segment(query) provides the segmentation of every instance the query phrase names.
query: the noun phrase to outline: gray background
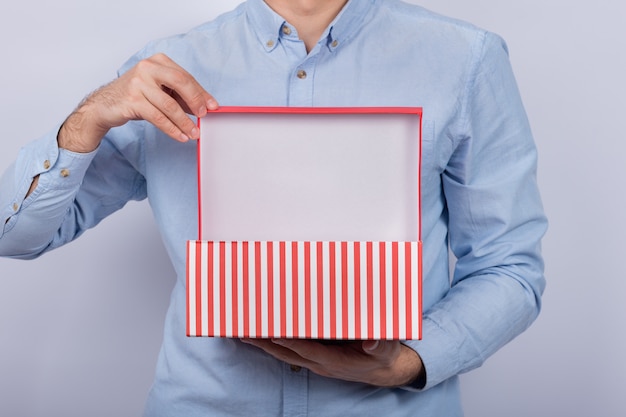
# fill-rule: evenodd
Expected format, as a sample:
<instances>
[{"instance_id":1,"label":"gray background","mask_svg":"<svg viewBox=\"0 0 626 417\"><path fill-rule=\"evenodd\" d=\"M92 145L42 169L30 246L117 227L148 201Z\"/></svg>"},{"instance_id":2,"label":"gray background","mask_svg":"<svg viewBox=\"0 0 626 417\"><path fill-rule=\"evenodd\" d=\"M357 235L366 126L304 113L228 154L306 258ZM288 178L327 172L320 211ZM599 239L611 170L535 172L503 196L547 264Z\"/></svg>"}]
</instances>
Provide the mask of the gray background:
<instances>
[{"instance_id":1,"label":"gray background","mask_svg":"<svg viewBox=\"0 0 626 417\"><path fill-rule=\"evenodd\" d=\"M557 0L500 1L424 0L419 3L436 11L470 21L500 34L509 42L511 57L540 151L540 184L551 226L544 245L548 282L543 313L533 327L490 359L482 368L463 376L464 400L467 417L512 416L625 416L626 320L623 239L626 232L622 194L626 172L623 130L626 94L626 4L621 0L599 0L592 2ZM173 275L146 203L134 203L79 240L34 262L0 260L0 415L14 417L139 416L151 381ZM109 0L105 2L22 0L0 4L0 113L1 139L0 168L6 167L23 144L59 124L84 95L113 77L118 66L151 39L183 31L233 7L238 1Z\"/></svg>"}]
</instances>

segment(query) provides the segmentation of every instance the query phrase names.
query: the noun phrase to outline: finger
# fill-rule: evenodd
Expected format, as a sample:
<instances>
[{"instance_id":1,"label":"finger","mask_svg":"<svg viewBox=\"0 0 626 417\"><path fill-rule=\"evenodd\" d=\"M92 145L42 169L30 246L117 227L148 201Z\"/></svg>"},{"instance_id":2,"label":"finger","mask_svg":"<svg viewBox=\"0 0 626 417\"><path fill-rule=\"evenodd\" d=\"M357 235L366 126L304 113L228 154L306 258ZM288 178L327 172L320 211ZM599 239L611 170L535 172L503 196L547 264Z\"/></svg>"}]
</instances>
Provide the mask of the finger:
<instances>
[{"instance_id":1,"label":"finger","mask_svg":"<svg viewBox=\"0 0 626 417\"><path fill-rule=\"evenodd\" d=\"M294 352L299 356L306 360L317 363L328 362L335 353L335 351L320 343L309 340L291 339L272 339L272 342Z\"/></svg>"},{"instance_id":2,"label":"finger","mask_svg":"<svg viewBox=\"0 0 626 417\"><path fill-rule=\"evenodd\" d=\"M274 339L273 342L296 355L290 356L288 360L282 360L288 363L304 367L322 376L337 378L354 381L363 381L361 374L364 365L367 366L364 362L365 357L360 350L360 343L354 344L350 343L338 345L329 345L309 340L289 339Z\"/></svg>"},{"instance_id":3,"label":"finger","mask_svg":"<svg viewBox=\"0 0 626 417\"><path fill-rule=\"evenodd\" d=\"M362 342L362 344L363 350L368 353L375 354L380 345L380 341L378 340L366 340Z\"/></svg>"},{"instance_id":4,"label":"finger","mask_svg":"<svg viewBox=\"0 0 626 417\"><path fill-rule=\"evenodd\" d=\"M183 141L199 138L199 131L195 123L186 114L192 114L198 117L202 117L210 110L217 108L218 104L212 96L185 70L165 55L158 54L141 61L125 77L128 81L128 90L139 94L152 105L149 109L138 110L142 107L141 99L136 99L132 105L132 110L138 118L142 118L149 121L174 139Z\"/></svg>"},{"instance_id":5,"label":"finger","mask_svg":"<svg viewBox=\"0 0 626 417\"><path fill-rule=\"evenodd\" d=\"M163 87L175 93L173 96L189 113L201 118L210 110L214 110L218 108L218 104L214 97L210 94L198 83L194 77L164 54L156 54L148 60L152 63L156 63L159 68L158 72L154 74L159 80Z\"/></svg>"},{"instance_id":6,"label":"finger","mask_svg":"<svg viewBox=\"0 0 626 417\"><path fill-rule=\"evenodd\" d=\"M393 362L400 352L401 347L399 341L371 340L367 340L362 342L362 348L365 353L374 358L382 362Z\"/></svg>"},{"instance_id":7,"label":"finger","mask_svg":"<svg viewBox=\"0 0 626 417\"><path fill-rule=\"evenodd\" d=\"M129 120L146 120L174 139L183 142L200 135L196 125L189 117L177 101L163 90L159 78L161 74L172 70L151 60L144 60L139 63L130 71L123 75L100 92L101 102L109 103L104 109L118 109L120 114L116 115L115 111L111 112L109 125L118 126Z\"/></svg>"},{"instance_id":8,"label":"finger","mask_svg":"<svg viewBox=\"0 0 626 417\"><path fill-rule=\"evenodd\" d=\"M277 359L281 361L292 365L296 365L310 369L316 365L313 362L302 357L292 350L275 343L271 340L267 339L241 339L242 342L252 345L263 350Z\"/></svg>"},{"instance_id":9,"label":"finger","mask_svg":"<svg viewBox=\"0 0 626 417\"><path fill-rule=\"evenodd\" d=\"M164 86L162 86L162 90L167 94L176 100L183 110L188 114L194 114L194 113L188 106L176 91ZM202 112L198 112L198 117L203 117Z\"/></svg>"},{"instance_id":10,"label":"finger","mask_svg":"<svg viewBox=\"0 0 626 417\"><path fill-rule=\"evenodd\" d=\"M199 136L199 131L196 124L190 118L177 101L172 97L159 89L147 89L144 93L145 97L152 107L149 112L144 118L168 135L175 139L185 141L191 139L197 139Z\"/></svg>"}]
</instances>

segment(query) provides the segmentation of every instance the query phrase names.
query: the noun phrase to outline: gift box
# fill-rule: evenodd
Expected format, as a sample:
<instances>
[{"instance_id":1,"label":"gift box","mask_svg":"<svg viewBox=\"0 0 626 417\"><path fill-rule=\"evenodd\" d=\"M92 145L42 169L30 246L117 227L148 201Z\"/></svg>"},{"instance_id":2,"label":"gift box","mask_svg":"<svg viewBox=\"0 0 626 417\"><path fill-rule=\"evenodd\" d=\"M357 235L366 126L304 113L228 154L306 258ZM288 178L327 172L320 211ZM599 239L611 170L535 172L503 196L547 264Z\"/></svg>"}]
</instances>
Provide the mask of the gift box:
<instances>
[{"instance_id":1,"label":"gift box","mask_svg":"<svg viewBox=\"0 0 626 417\"><path fill-rule=\"evenodd\" d=\"M198 145L198 200L199 224L198 239L187 243L187 336L329 339L342 340L367 339L419 339L421 335L421 261L420 218L421 108L319 108L223 107L199 120L201 135Z\"/></svg>"}]
</instances>

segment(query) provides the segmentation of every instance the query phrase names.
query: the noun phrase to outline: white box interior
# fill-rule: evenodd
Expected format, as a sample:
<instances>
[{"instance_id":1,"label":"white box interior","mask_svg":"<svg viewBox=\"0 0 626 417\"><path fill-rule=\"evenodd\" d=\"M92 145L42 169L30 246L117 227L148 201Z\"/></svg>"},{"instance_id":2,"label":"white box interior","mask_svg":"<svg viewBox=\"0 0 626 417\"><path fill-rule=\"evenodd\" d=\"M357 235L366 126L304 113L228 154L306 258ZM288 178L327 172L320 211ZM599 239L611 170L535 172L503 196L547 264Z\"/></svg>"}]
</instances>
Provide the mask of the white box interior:
<instances>
[{"instance_id":1,"label":"white box interior","mask_svg":"<svg viewBox=\"0 0 626 417\"><path fill-rule=\"evenodd\" d=\"M246 241L417 241L419 234L419 115L390 113L374 114L213 113L201 119L200 160L201 238L205 240Z\"/></svg>"}]
</instances>

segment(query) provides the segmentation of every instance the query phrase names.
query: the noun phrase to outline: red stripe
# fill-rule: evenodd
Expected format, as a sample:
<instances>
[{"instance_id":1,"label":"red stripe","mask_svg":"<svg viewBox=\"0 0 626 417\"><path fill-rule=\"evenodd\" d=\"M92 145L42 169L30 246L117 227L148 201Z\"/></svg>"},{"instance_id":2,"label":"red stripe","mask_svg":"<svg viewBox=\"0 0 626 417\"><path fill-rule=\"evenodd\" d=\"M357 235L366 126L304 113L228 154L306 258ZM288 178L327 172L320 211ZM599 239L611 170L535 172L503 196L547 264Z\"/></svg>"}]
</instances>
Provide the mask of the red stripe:
<instances>
[{"instance_id":1,"label":"red stripe","mask_svg":"<svg viewBox=\"0 0 626 417\"><path fill-rule=\"evenodd\" d=\"M238 263L237 259L238 251L238 247L237 242L231 242L231 257L232 279L232 317L233 322L232 325L232 335L236 336L239 332L238 322L239 322L238 290Z\"/></svg>"},{"instance_id":2,"label":"red stripe","mask_svg":"<svg viewBox=\"0 0 626 417\"><path fill-rule=\"evenodd\" d=\"M379 270L380 276L380 335L382 340L387 338L386 331L387 333L386 324L386 310L387 306L386 297L386 265L385 246L385 242L379 242L379 258L380 266Z\"/></svg>"},{"instance_id":3,"label":"red stripe","mask_svg":"<svg viewBox=\"0 0 626 417\"><path fill-rule=\"evenodd\" d=\"M189 248L191 244L191 241L187 241L187 258L185 261L185 290L186 288L185 295L185 331L187 334L187 336L191 336L191 333L189 331L189 315L190 317L189 310L189 292L191 288L189 285L189 277L190 273L189 266Z\"/></svg>"},{"instance_id":4,"label":"red stripe","mask_svg":"<svg viewBox=\"0 0 626 417\"><path fill-rule=\"evenodd\" d=\"M392 263L393 261L392 270L393 277L392 286L392 299L393 304L392 308L393 320L393 338L397 340L399 337L399 284L398 286L399 275L398 242L392 242Z\"/></svg>"},{"instance_id":5,"label":"red stripe","mask_svg":"<svg viewBox=\"0 0 626 417\"><path fill-rule=\"evenodd\" d=\"M201 284L203 278L201 272L201 263L202 255L201 257L202 246L201 242L197 240L196 245L196 252L195 267L196 271L195 282L195 288L196 310L194 313L196 316L196 330L195 328L196 335L202 335L202 315L201 288Z\"/></svg>"},{"instance_id":6,"label":"red stripe","mask_svg":"<svg viewBox=\"0 0 626 417\"><path fill-rule=\"evenodd\" d=\"M298 271L298 254L298 246L297 242L292 242L292 286L293 324L293 333L294 337L299 335L299 301L298 297L300 292L299 287L298 278L299 280Z\"/></svg>"},{"instance_id":7,"label":"red stripe","mask_svg":"<svg viewBox=\"0 0 626 417\"><path fill-rule=\"evenodd\" d=\"M342 338L347 339L349 334L348 330L349 322L348 312L349 308L348 297L348 269L350 260L348 258L348 242L342 242L341 245L342 267Z\"/></svg>"},{"instance_id":8,"label":"red stripe","mask_svg":"<svg viewBox=\"0 0 626 417\"><path fill-rule=\"evenodd\" d=\"M304 242L304 258L305 266L304 264L305 282L305 338L312 338L311 320L312 310L312 305L311 299L312 295L311 280L311 246L310 242Z\"/></svg>"},{"instance_id":9,"label":"red stripe","mask_svg":"<svg viewBox=\"0 0 626 417\"><path fill-rule=\"evenodd\" d=\"M242 242L243 286L243 333L244 331L243 337L250 337L250 299L249 276L249 255L248 251L249 249L249 245L247 241Z\"/></svg>"},{"instance_id":10,"label":"red stripe","mask_svg":"<svg viewBox=\"0 0 626 417\"><path fill-rule=\"evenodd\" d=\"M355 339L361 339L361 286L360 284L361 276L360 265L361 267L360 258L360 246L359 242L354 242L354 269L355 291Z\"/></svg>"},{"instance_id":11,"label":"red stripe","mask_svg":"<svg viewBox=\"0 0 626 417\"><path fill-rule=\"evenodd\" d=\"M417 241L418 249L418 310L419 330L418 339L422 339L422 307L423 309L422 302L422 271L423 273L422 264L422 241Z\"/></svg>"},{"instance_id":12,"label":"red stripe","mask_svg":"<svg viewBox=\"0 0 626 417\"><path fill-rule=\"evenodd\" d=\"M280 257L280 323L280 336L283 337L286 335L286 307L287 303L286 296L286 244L283 240L279 243Z\"/></svg>"},{"instance_id":13,"label":"red stripe","mask_svg":"<svg viewBox=\"0 0 626 417\"><path fill-rule=\"evenodd\" d=\"M274 337L274 330L275 326L274 319L274 289L273 276L274 272L273 257L273 242L267 242L267 269L268 291L268 337Z\"/></svg>"},{"instance_id":14,"label":"red stripe","mask_svg":"<svg viewBox=\"0 0 626 417\"><path fill-rule=\"evenodd\" d=\"M337 336L336 330L337 318L336 310L337 308L336 285L336 265L335 242L329 242L329 255L330 289L330 338L335 339Z\"/></svg>"},{"instance_id":15,"label":"red stripe","mask_svg":"<svg viewBox=\"0 0 626 417\"><path fill-rule=\"evenodd\" d=\"M197 168L196 172L197 184L197 197L198 223L198 241L202 241L202 226L203 222L202 215L202 178L202 156L200 140L197 140L197 150L196 154ZM197 118L197 123L198 129L201 130L201 124L200 122L201 118Z\"/></svg>"},{"instance_id":16,"label":"red stripe","mask_svg":"<svg viewBox=\"0 0 626 417\"><path fill-rule=\"evenodd\" d=\"M261 246L260 242L255 242L255 294L256 298L255 302L256 312L256 337L260 337L262 333L263 316L262 313L262 292L261 288L262 284L261 279Z\"/></svg>"},{"instance_id":17,"label":"red stripe","mask_svg":"<svg viewBox=\"0 0 626 417\"><path fill-rule=\"evenodd\" d=\"M411 258L412 254L411 246L411 242L405 242L405 292L406 314L406 339L412 339L412 322L413 318L412 305L412 262Z\"/></svg>"},{"instance_id":18,"label":"red stripe","mask_svg":"<svg viewBox=\"0 0 626 417\"><path fill-rule=\"evenodd\" d=\"M323 335L324 326L323 299L323 246L322 242L317 242L317 254L316 252L317 258L317 306L318 332L317 337L321 339Z\"/></svg>"},{"instance_id":19,"label":"red stripe","mask_svg":"<svg viewBox=\"0 0 626 417\"><path fill-rule=\"evenodd\" d=\"M206 245L208 253L208 299L211 304L211 308L214 308L215 305L214 300L214 274L213 270L214 260L214 254L213 252L214 242L208 242L208 244ZM212 314L209 314L208 321L208 335L215 335L214 322L215 311L212 311Z\"/></svg>"},{"instance_id":20,"label":"red stripe","mask_svg":"<svg viewBox=\"0 0 626 417\"><path fill-rule=\"evenodd\" d=\"M367 308L368 324L367 322L368 334L366 335L366 339L372 339L374 335L374 314L373 285L374 287L373 278L373 243L368 241L366 245L367 257Z\"/></svg>"},{"instance_id":21,"label":"red stripe","mask_svg":"<svg viewBox=\"0 0 626 417\"><path fill-rule=\"evenodd\" d=\"M418 165L417 195L418 199L418 225L417 248L418 255L417 262L417 276L418 280L417 284L418 298L417 314L418 326L418 333L417 338L422 339L422 244L421 240L422 222L421 209L422 211L421 186L421 176L422 154L422 137L423 117L421 109L419 115L419 129L418 144L419 148Z\"/></svg>"},{"instance_id":22,"label":"red stripe","mask_svg":"<svg viewBox=\"0 0 626 417\"><path fill-rule=\"evenodd\" d=\"M186 295L186 335L191 337L190 328L190 290L191 292L190 283L190 273L191 269L190 260L190 249L191 241L187 241L186 265L186 277L185 281Z\"/></svg>"},{"instance_id":23,"label":"red stripe","mask_svg":"<svg viewBox=\"0 0 626 417\"><path fill-rule=\"evenodd\" d=\"M417 172L417 187L418 209L418 231L417 240L421 246L422 216L421 215L422 204L421 199L421 176L422 154L422 134L423 120L421 107L418 114L419 118L418 151L417 167L418 166ZM421 247L418 250L419 258L417 258L421 260ZM421 309L420 311L420 317L421 315ZM421 277L421 273L419 276Z\"/></svg>"},{"instance_id":24,"label":"red stripe","mask_svg":"<svg viewBox=\"0 0 626 417\"><path fill-rule=\"evenodd\" d=\"M226 270L225 248L226 246L225 242L219 242L219 252L220 260L219 269L220 277L219 275L220 283L220 323L219 336L224 337L226 336Z\"/></svg>"}]
</instances>

